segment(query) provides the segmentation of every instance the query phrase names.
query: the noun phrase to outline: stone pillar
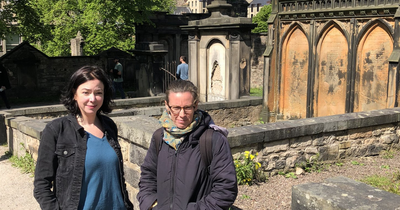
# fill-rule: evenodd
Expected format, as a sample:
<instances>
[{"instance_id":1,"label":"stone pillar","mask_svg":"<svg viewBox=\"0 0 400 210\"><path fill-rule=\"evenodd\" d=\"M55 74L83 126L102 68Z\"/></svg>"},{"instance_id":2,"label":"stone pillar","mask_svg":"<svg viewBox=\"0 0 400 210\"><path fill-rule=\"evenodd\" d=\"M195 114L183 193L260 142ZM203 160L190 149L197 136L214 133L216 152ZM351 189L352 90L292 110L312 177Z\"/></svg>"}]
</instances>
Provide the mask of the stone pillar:
<instances>
[{"instance_id":1,"label":"stone pillar","mask_svg":"<svg viewBox=\"0 0 400 210\"><path fill-rule=\"evenodd\" d=\"M230 34L229 36L230 50L228 58L229 57L230 58L229 65L229 76L227 80L227 91L229 91L228 98L227 97L228 100L237 99L239 98L239 92L240 64L240 50L241 52L240 45L240 35L236 34Z\"/></svg>"},{"instance_id":2,"label":"stone pillar","mask_svg":"<svg viewBox=\"0 0 400 210\"><path fill-rule=\"evenodd\" d=\"M80 31L78 31L77 36L74 38L70 40L71 48L71 56L82 56L83 54L83 48L84 40L82 36L81 35Z\"/></svg>"},{"instance_id":3,"label":"stone pillar","mask_svg":"<svg viewBox=\"0 0 400 210\"><path fill-rule=\"evenodd\" d=\"M198 61L199 57L198 52L199 44L199 40L196 35L189 35L188 40L188 57L189 73L188 71L189 80L195 85L198 87L199 82L198 81Z\"/></svg>"},{"instance_id":4,"label":"stone pillar","mask_svg":"<svg viewBox=\"0 0 400 210\"><path fill-rule=\"evenodd\" d=\"M175 56L174 56L177 62L178 62L177 65L179 64L179 59L181 55L182 57L181 46L181 34L175 34Z\"/></svg>"}]
</instances>

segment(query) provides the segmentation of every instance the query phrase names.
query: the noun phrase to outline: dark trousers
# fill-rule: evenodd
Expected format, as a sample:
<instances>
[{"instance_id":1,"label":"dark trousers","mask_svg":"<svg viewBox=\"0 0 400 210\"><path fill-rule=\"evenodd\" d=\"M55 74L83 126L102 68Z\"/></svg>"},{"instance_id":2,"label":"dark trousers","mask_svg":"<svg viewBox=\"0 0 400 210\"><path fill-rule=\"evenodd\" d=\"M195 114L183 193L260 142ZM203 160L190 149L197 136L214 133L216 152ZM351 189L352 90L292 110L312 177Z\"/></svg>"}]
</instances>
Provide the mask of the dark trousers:
<instances>
[{"instance_id":1,"label":"dark trousers","mask_svg":"<svg viewBox=\"0 0 400 210\"><path fill-rule=\"evenodd\" d=\"M117 90L119 92L120 92L121 99L125 99L125 94L123 88L123 82L113 82L114 90L113 97L115 100Z\"/></svg>"},{"instance_id":2,"label":"dark trousers","mask_svg":"<svg viewBox=\"0 0 400 210\"><path fill-rule=\"evenodd\" d=\"M5 90L4 90L0 92L0 95L5 104L8 109L10 109L11 108L6 95Z\"/></svg>"}]
</instances>

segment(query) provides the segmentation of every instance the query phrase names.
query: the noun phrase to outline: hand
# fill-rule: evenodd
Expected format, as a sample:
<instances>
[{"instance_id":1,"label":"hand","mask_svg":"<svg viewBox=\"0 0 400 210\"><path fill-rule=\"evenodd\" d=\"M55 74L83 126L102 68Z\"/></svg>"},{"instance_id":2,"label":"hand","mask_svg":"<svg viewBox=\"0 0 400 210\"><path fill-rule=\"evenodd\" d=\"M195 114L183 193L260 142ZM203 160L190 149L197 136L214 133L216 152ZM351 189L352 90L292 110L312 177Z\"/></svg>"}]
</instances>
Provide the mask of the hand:
<instances>
[{"instance_id":1,"label":"hand","mask_svg":"<svg viewBox=\"0 0 400 210\"><path fill-rule=\"evenodd\" d=\"M3 90L6 90L6 87L5 86L1 86L2 91Z\"/></svg>"}]
</instances>

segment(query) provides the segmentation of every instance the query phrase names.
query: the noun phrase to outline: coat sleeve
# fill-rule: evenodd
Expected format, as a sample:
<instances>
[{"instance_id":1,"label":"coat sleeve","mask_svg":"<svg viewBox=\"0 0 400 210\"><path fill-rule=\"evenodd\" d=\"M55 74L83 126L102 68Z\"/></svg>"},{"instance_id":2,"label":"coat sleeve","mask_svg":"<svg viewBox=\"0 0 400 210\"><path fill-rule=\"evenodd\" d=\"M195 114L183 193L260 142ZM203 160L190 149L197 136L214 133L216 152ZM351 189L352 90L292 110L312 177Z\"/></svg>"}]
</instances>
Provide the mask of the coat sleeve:
<instances>
[{"instance_id":1,"label":"coat sleeve","mask_svg":"<svg viewBox=\"0 0 400 210\"><path fill-rule=\"evenodd\" d=\"M143 163L141 166L141 174L139 184L139 191L137 195L137 198L139 202L139 206L141 210L146 210L150 208L157 199L157 166L158 152L156 148L156 142L155 138L161 138L155 135L157 131L153 134L150 145Z\"/></svg>"},{"instance_id":2,"label":"coat sleeve","mask_svg":"<svg viewBox=\"0 0 400 210\"><path fill-rule=\"evenodd\" d=\"M210 193L195 203L189 203L187 209L190 210L199 209L203 210L220 209L229 209L234 202L237 196L238 192L236 172L233 159L230 148L229 144L226 137L220 133L214 132L219 135L213 135L213 141L217 141L213 145L213 157L212 161L210 165L210 174L212 182L212 188Z\"/></svg>"},{"instance_id":3,"label":"coat sleeve","mask_svg":"<svg viewBox=\"0 0 400 210\"><path fill-rule=\"evenodd\" d=\"M59 209L59 204L57 200L56 196L53 190L53 183L55 180L56 172L58 165L57 157L55 153L56 145L58 134L51 126L51 124L48 124L43 131L39 146L37 162L35 171L34 186L34 196L40 205L41 209L46 210L55 210Z\"/></svg>"}]
</instances>

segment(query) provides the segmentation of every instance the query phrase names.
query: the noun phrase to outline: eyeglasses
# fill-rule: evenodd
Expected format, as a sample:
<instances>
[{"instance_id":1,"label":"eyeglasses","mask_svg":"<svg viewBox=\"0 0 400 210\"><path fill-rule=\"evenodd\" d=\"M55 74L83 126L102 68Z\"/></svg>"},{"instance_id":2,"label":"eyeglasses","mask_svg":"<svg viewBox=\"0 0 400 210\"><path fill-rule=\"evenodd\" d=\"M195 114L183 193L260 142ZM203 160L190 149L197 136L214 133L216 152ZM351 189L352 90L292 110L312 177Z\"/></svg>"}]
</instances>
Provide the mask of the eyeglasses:
<instances>
[{"instance_id":1,"label":"eyeglasses","mask_svg":"<svg viewBox=\"0 0 400 210\"><path fill-rule=\"evenodd\" d=\"M169 108L172 113L176 115L180 113L181 111L182 110L183 110L185 114L189 114L193 112L194 110L194 106L187 106L183 107L175 106L170 106L168 105Z\"/></svg>"}]
</instances>

